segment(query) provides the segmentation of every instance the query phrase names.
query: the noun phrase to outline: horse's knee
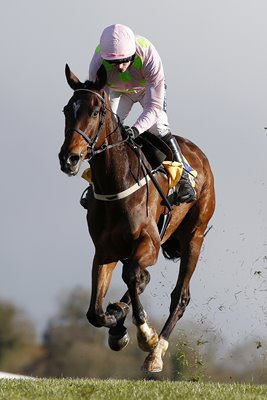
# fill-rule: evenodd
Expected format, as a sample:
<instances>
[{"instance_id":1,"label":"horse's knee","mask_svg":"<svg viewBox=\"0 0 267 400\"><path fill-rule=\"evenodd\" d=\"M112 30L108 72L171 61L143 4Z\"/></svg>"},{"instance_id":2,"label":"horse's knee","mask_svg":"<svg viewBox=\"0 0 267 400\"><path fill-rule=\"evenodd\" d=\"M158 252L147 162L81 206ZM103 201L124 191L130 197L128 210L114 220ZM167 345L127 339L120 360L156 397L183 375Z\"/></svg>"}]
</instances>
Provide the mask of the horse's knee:
<instances>
[{"instance_id":1,"label":"horse's knee","mask_svg":"<svg viewBox=\"0 0 267 400\"><path fill-rule=\"evenodd\" d=\"M127 264L126 266L125 264L122 273L122 278L125 283L129 286L130 285L136 285L141 294L149 282L150 280L150 276L149 272L145 269L141 269L140 267L136 266Z\"/></svg>"},{"instance_id":2,"label":"horse's knee","mask_svg":"<svg viewBox=\"0 0 267 400\"><path fill-rule=\"evenodd\" d=\"M141 276L140 289L141 291L142 289L141 294L143 291L150 281L150 273L145 269L144 268L141 272Z\"/></svg>"},{"instance_id":3,"label":"horse's knee","mask_svg":"<svg viewBox=\"0 0 267 400\"><path fill-rule=\"evenodd\" d=\"M136 268L131 268L131 266L127 264L127 266L124 265L122 272L122 278L126 285L128 286L132 283L136 282L136 281L138 274L136 270Z\"/></svg>"}]
</instances>

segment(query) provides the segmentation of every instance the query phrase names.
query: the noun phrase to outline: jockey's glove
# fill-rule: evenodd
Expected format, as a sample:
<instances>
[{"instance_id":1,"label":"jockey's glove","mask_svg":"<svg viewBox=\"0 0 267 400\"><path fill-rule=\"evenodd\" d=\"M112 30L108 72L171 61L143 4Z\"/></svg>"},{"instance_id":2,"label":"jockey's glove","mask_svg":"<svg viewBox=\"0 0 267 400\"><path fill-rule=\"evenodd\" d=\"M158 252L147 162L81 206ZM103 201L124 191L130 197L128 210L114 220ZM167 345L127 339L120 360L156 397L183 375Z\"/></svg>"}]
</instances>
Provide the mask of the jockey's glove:
<instances>
[{"instance_id":1,"label":"jockey's glove","mask_svg":"<svg viewBox=\"0 0 267 400\"><path fill-rule=\"evenodd\" d=\"M137 128L135 127L130 127L126 126L124 127L126 132L127 132L130 137L130 138L134 139L139 136L139 132Z\"/></svg>"}]
</instances>

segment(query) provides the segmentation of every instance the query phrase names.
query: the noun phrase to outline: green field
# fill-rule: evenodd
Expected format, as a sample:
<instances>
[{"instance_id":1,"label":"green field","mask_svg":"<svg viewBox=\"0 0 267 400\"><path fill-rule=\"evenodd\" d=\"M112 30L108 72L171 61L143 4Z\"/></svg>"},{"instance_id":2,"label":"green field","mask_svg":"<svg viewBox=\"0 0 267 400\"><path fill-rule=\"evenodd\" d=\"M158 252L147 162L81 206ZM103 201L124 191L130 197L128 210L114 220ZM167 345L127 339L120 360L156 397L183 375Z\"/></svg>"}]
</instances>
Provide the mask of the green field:
<instances>
[{"instance_id":1,"label":"green field","mask_svg":"<svg viewBox=\"0 0 267 400\"><path fill-rule=\"evenodd\" d=\"M39 400L60 400L89 399L96 400L100 399L107 400L129 400L133 399L140 400L156 400L160 399L173 400L197 400L201 399L228 400L251 399L263 400L267 400L267 386L263 386L235 384L213 384L163 381L137 381L115 380L67 379L47 379L25 380L16 380L0 379L0 400L22 400L26 399Z\"/></svg>"}]
</instances>

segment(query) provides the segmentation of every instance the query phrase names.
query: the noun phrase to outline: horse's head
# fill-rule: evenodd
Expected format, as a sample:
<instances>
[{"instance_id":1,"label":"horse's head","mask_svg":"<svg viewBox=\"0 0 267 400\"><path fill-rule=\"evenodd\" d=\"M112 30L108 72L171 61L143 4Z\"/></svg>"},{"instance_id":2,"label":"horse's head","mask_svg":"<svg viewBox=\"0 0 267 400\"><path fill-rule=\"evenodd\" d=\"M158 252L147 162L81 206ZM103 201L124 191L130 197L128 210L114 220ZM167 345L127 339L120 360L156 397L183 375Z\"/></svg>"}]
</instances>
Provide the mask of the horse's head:
<instances>
[{"instance_id":1,"label":"horse's head","mask_svg":"<svg viewBox=\"0 0 267 400\"><path fill-rule=\"evenodd\" d=\"M65 139L59 154L59 158L62 171L71 176L78 173L82 161L90 157L94 152L95 147L99 145L99 141L103 127L106 113L105 102L105 93L103 89L106 82L106 74L103 66L100 68L95 82L87 81L83 83L72 73L68 65L66 65L65 72L67 81L69 85L75 92L63 110L65 117Z\"/></svg>"}]
</instances>

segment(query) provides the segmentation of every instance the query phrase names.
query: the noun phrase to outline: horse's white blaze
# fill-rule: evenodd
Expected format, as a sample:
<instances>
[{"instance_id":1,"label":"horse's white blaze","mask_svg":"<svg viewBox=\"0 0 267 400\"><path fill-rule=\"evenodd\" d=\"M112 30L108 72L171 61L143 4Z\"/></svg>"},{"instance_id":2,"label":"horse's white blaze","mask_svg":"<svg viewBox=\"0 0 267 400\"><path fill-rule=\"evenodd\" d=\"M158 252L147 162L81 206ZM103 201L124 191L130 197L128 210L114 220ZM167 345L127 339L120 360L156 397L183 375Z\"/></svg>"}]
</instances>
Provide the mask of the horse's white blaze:
<instances>
[{"instance_id":1,"label":"horse's white blaze","mask_svg":"<svg viewBox=\"0 0 267 400\"><path fill-rule=\"evenodd\" d=\"M77 100L77 101L73 103L74 118L75 118L76 120L78 111L80 108L81 104L81 100Z\"/></svg>"}]
</instances>

